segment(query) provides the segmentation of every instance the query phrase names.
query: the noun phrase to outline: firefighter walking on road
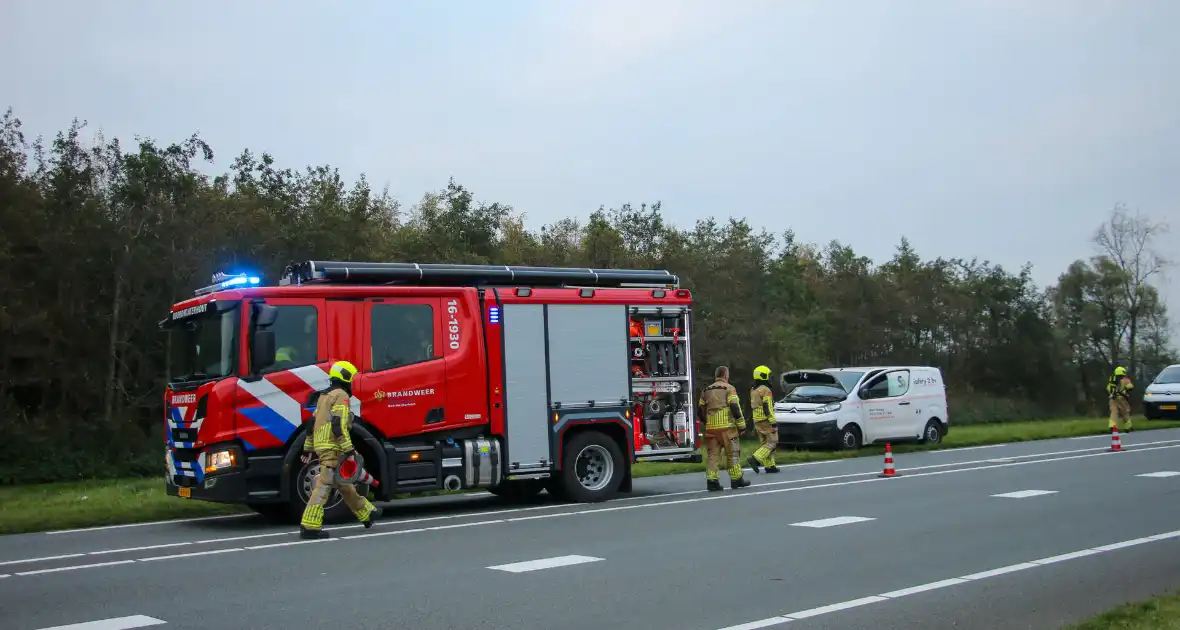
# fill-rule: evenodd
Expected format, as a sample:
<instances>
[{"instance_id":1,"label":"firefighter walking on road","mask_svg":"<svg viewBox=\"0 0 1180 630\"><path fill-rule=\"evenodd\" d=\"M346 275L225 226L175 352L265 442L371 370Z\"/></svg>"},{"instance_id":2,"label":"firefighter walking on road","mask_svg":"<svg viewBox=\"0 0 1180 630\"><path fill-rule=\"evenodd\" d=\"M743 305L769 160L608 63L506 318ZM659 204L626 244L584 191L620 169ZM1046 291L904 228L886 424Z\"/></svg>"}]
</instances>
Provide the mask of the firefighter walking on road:
<instances>
[{"instance_id":1,"label":"firefighter walking on road","mask_svg":"<svg viewBox=\"0 0 1180 630\"><path fill-rule=\"evenodd\" d=\"M705 441L707 452L707 466L706 475L708 491L721 491L719 472L722 452L725 452L731 486L735 489L750 485L749 481L743 478L740 462L740 431L745 429L746 425L740 406L740 399L735 388L728 381L730 372L726 366L716 368L714 382L703 390L698 404L702 414L706 418Z\"/></svg>"},{"instance_id":2,"label":"firefighter walking on road","mask_svg":"<svg viewBox=\"0 0 1180 630\"><path fill-rule=\"evenodd\" d=\"M770 369L766 366L759 366L753 371L754 385L750 393L750 403L755 430L760 440L760 446L747 460L754 472L758 474L760 465L764 467L767 473L776 473L780 472L776 465L775 452L778 438L776 420L773 407L773 393L769 385Z\"/></svg>"},{"instance_id":3,"label":"firefighter walking on road","mask_svg":"<svg viewBox=\"0 0 1180 630\"><path fill-rule=\"evenodd\" d=\"M1118 420L1122 420L1125 424L1125 431L1130 433L1133 429L1131 417L1130 392L1133 388L1133 384L1125 369L1120 366L1115 369L1106 386L1110 399L1109 406L1110 410L1109 425L1108 429L1113 432Z\"/></svg>"},{"instance_id":4,"label":"firefighter walking on road","mask_svg":"<svg viewBox=\"0 0 1180 630\"><path fill-rule=\"evenodd\" d=\"M340 463L355 453L350 434L352 420L350 408L351 396L351 383L358 370L349 361L338 361L329 369L330 388L318 397L313 423L305 439L302 460L304 464L310 463L313 452L319 458L320 467L301 521L301 538L327 538L327 532L322 531L324 505L333 489L339 491L344 501L363 525L367 528L371 527L374 513L379 511L367 498L360 496L353 485L341 479L337 469Z\"/></svg>"}]
</instances>

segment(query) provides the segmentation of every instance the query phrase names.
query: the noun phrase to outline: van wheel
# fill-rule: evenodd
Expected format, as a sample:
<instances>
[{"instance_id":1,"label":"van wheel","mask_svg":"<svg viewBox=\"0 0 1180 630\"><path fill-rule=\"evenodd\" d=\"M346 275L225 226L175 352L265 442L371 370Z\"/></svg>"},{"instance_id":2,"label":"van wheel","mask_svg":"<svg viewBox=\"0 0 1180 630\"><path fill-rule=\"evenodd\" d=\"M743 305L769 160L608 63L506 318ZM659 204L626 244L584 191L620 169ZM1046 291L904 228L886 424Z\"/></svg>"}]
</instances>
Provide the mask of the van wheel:
<instances>
[{"instance_id":1,"label":"van wheel","mask_svg":"<svg viewBox=\"0 0 1180 630\"><path fill-rule=\"evenodd\" d=\"M937 421L932 419L925 426L922 438L920 443L938 445L941 441L941 432L939 424Z\"/></svg>"},{"instance_id":2,"label":"van wheel","mask_svg":"<svg viewBox=\"0 0 1180 630\"><path fill-rule=\"evenodd\" d=\"M565 444L559 482L564 495L576 503L607 501L615 496L621 483L624 467L619 447L609 436L597 431L585 431L575 435Z\"/></svg>"},{"instance_id":3,"label":"van wheel","mask_svg":"<svg viewBox=\"0 0 1180 630\"><path fill-rule=\"evenodd\" d=\"M862 435L858 426L854 424L850 424L845 426L841 433L841 440L840 447L844 450L859 450L862 446Z\"/></svg>"}]
</instances>

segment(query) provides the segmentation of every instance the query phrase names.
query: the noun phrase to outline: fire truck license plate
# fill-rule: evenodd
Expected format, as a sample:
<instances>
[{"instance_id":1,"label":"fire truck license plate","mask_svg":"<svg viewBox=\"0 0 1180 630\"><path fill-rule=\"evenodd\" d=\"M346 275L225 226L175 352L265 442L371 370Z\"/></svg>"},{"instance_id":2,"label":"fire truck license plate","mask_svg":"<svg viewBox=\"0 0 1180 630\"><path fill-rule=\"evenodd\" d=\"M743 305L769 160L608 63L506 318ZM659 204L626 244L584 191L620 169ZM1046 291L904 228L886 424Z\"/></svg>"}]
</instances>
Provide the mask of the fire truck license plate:
<instances>
[{"instance_id":1,"label":"fire truck license plate","mask_svg":"<svg viewBox=\"0 0 1180 630\"><path fill-rule=\"evenodd\" d=\"M178 493L180 497L189 498L191 497L191 488L185 487L179 489Z\"/></svg>"}]
</instances>

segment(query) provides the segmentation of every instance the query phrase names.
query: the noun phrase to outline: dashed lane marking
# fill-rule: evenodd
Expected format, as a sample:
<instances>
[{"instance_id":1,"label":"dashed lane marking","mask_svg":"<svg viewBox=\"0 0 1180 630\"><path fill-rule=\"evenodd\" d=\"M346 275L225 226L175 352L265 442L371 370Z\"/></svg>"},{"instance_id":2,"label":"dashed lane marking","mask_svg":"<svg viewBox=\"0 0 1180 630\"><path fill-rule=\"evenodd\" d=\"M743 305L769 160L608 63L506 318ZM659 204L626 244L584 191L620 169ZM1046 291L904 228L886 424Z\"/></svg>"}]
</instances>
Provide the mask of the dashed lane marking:
<instances>
[{"instance_id":1,"label":"dashed lane marking","mask_svg":"<svg viewBox=\"0 0 1180 630\"><path fill-rule=\"evenodd\" d=\"M706 502L855 485L871 483L904 483L904 480L951 474L1023 466L1114 455L1124 456L1153 451L1180 448L1180 444L1173 444L1114 452L1103 449L1093 453L964 468L920 472L892 478L873 477L802 486L739 491L666 501L657 500L648 503L630 504L530 516L480 521L411 529L358 534L337 538L345 541L358 540L378 536L403 535L431 531L507 523L537 519L575 516ZM83 565L17 573L15 575L22 576L95 567L131 564L138 560L126 560L113 562ZM252 548L247 547L154 557L145 560L187 557L233 551L244 551ZM270 547L265 545L258 548Z\"/></svg>"},{"instance_id":2,"label":"dashed lane marking","mask_svg":"<svg viewBox=\"0 0 1180 630\"><path fill-rule=\"evenodd\" d=\"M1180 538L1180 530L1173 531L1054 556L1006 566L954 578L950 578L879 594L775 616L726 627L720 630L753 630L781 625L789 622L833 613L849 609L959 585L967 583L1060 563L1078 558L1087 557L1127 547Z\"/></svg>"},{"instance_id":3,"label":"dashed lane marking","mask_svg":"<svg viewBox=\"0 0 1180 630\"><path fill-rule=\"evenodd\" d=\"M93 551L82 553L23 559L1 562L0 566L47 561L94 555L105 555L181 547L192 545L205 545L293 535L289 530L273 532L131 547L125 547ZM459 513L437 516L381 521L374 525L378 527L406 525L437 521L473 518L538 511L543 512L572 508L567 504L552 504L519 508ZM813 482L876 476L880 472L875 470L863 472L785 480L760 482L757 487L772 487L803 484ZM981 459L908 467L897 467L898 472L905 472L909 477L916 471L943 469L971 466L977 464L1000 463L995 459ZM657 500L675 497L705 494L705 489L616 498L612 503L623 504L646 500ZM1106 447L1098 447L1011 456L1003 459L1014 460L1092 452L1107 453ZM1180 439L1146 442L1134 446L1137 449L1169 444L1180 444ZM326 528L333 532L361 529L361 524L352 524ZM831 460L820 462L807 462L783 467L833 463L846 460ZM748 495L748 490L731 491L727 489L723 496L731 494ZM545 515L530 518L547 518L581 512L564 512L559 514ZM975 448L992 448L988 446L953 450L969 450ZM206 517L211 519L228 518L224 517ZM964 468L964 470L976 470L979 468ZM1127 448L1124 452L1129 452L1135 449ZM1010 460L1002 465L1012 465ZM933 451L937 453L950 451Z\"/></svg>"},{"instance_id":4,"label":"dashed lane marking","mask_svg":"<svg viewBox=\"0 0 1180 630\"><path fill-rule=\"evenodd\" d=\"M824 528L854 523L876 520L875 518L852 516L842 516L836 517L809 521L789 524L792 526L814 528Z\"/></svg>"},{"instance_id":5,"label":"dashed lane marking","mask_svg":"<svg viewBox=\"0 0 1180 630\"><path fill-rule=\"evenodd\" d=\"M603 558L575 555L562 556L494 566L486 567L490 569L514 573L520 573L580 564L603 561Z\"/></svg>"},{"instance_id":6,"label":"dashed lane marking","mask_svg":"<svg viewBox=\"0 0 1180 630\"><path fill-rule=\"evenodd\" d=\"M236 519L250 517L256 518L258 516L251 513L249 514L242 514L165 520L92 527L84 528L49 531L43 533L46 535L56 535L89 532L116 529L172 524L180 524L204 521L212 521Z\"/></svg>"},{"instance_id":7,"label":"dashed lane marking","mask_svg":"<svg viewBox=\"0 0 1180 630\"><path fill-rule=\"evenodd\" d=\"M1156 478L1169 478L1171 477L1180 476L1180 472L1172 471L1158 471L1160 472L1155 472L1136 475L1137 477Z\"/></svg>"},{"instance_id":8,"label":"dashed lane marking","mask_svg":"<svg viewBox=\"0 0 1180 630\"><path fill-rule=\"evenodd\" d=\"M166 621L142 615L135 615L126 617L114 618L46 628L40 630L128 630L136 628L166 624Z\"/></svg>"},{"instance_id":9,"label":"dashed lane marking","mask_svg":"<svg viewBox=\"0 0 1180 630\"><path fill-rule=\"evenodd\" d=\"M1012 498L1017 499L1048 495L1057 493L1057 491L1043 490L1023 490L1021 491L1017 491L991 495L992 497L1003 498Z\"/></svg>"}]
</instances>

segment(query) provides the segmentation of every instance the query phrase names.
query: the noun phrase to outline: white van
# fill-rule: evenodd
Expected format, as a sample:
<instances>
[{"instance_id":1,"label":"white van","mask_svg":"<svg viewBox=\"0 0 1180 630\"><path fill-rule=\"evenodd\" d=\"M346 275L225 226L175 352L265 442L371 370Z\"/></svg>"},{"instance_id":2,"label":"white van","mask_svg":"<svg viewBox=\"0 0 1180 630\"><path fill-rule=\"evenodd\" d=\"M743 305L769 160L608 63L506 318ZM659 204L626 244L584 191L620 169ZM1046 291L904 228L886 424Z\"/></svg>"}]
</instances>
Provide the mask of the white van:
<instances>
[{"instance_id":1,"label":"white van","mask_svg":"<svg viewBox=\"0 0 1180 630\"><path fill-rule=\"evenodd\" d=\"M948 405L942 375L938 368L922 366L893 366L889 367L857 367L791 371L781 374L783 397L774 404L780 444L807 446L831 445L850 450L872 443L913 441L939 443L949 431Z\"/></svg>"},{"instance_id":2,"label":"white van","mask_svg":"<svg viewBox=\"0 0 1180 630\"><path fill-rule=\"evenodd\" d=\"M1173 364L1163 369L1149 385L1145 388L1143 402L1145 417L1150 420L1180 416L1180 364Z\"/></svg>"}]
</instances>

